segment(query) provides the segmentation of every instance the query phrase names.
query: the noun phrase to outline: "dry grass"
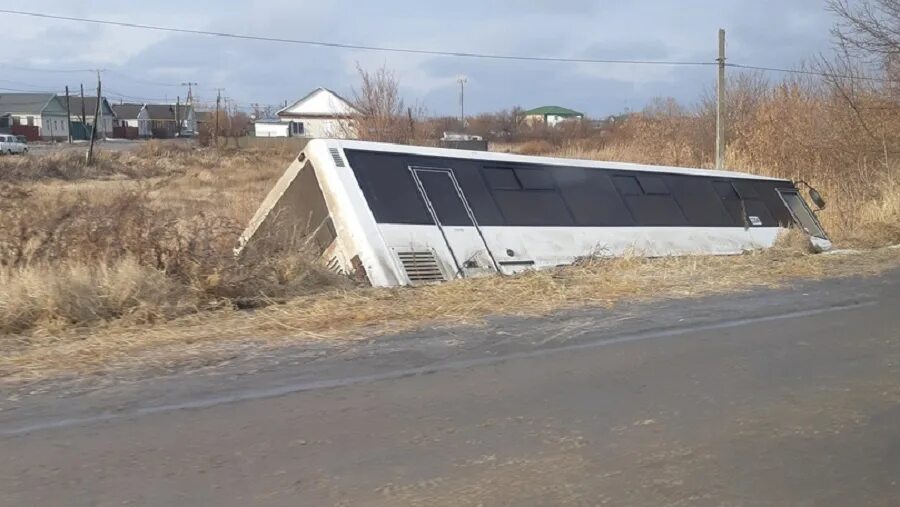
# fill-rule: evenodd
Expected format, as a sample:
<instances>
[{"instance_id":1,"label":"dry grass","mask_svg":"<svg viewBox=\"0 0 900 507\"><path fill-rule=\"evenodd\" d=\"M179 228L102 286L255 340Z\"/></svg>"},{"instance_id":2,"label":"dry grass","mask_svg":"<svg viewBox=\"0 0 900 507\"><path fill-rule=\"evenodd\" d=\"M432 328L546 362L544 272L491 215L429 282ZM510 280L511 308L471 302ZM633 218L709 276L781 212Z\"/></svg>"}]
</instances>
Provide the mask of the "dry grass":
<instances>
[{"instance_id":1,"label":"dry grass","mask_svg":"<svg viewBox=\"0 0 900 507\"><path fill-rule=\"evenodd\" d=\"M420 288L333 290L313 296L303 296L249 313L222 311L194 314L157 325L150 333L147 327L116 322L79 333L74 331L33 335L4 342L0 362L0 375L9 383L51 376L97 374L121 367L163 369L185 364L208 364L234 355L234 351L251 342L256 350L309 340L339 341L370 338L379 334L440 325L478 324L491 315L538 315L553 311L587 305L605 307L654 299L691 297L788 284L800 279L877 274L883 270L900 266L900 249L886 249L851 255L810 255L792 239L773 250L729 257L690 257L650 259L638 257L592 260L571 267L528 273L513 277L493 277L464 280ZM123 292L118 301L133 301L129 292ZM130 306L137 312L143 311L139 305Z\"/></svg>"},{"instance_id":2,"label":"dry grass","mask_svg":"<svg viewBox=\"0 0 900 507\"><path fill-rule=\"evenodd\" d=\"M71 152L38 157L4 158L0 171L7 179L0 192L0 334L45 334L117 320L147 324L208 309L257 307L348 283L313 263L301 250L246 257L239 263L231 253L239 233L294 152L287 156L279 150L198 150L185 145L149 142L133 153L101 153L96 167L84 168L81 157Z\"/></svg>"}]
</instances>

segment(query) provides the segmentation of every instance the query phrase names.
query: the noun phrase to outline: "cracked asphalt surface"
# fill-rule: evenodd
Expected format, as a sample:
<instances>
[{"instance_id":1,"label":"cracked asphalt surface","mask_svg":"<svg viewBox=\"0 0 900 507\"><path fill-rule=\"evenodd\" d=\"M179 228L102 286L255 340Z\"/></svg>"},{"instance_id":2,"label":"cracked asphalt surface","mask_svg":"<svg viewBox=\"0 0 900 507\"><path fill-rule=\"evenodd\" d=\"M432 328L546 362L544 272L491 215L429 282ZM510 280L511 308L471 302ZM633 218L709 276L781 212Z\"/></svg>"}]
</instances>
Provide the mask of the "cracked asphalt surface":
<instances>
[{"instance_id":1,"label":"cracked asphalt surface","mask_svg":"<svg viewBox=\"0 0 900 507\"><path fill-rule=\"evenodd\" d=\"M98 389L61 387L28 393L7 392L0 406L0 505L159 505L274 506L321 505L491 505L892 506L900 504L900 276L896 270L876 278L816 281L789 288L603 310L586 309L535 319L496 318L487 327L433 329L341 348L297 346L203 371L155 378L121 380Z\"/></svg>"}]
</instances>

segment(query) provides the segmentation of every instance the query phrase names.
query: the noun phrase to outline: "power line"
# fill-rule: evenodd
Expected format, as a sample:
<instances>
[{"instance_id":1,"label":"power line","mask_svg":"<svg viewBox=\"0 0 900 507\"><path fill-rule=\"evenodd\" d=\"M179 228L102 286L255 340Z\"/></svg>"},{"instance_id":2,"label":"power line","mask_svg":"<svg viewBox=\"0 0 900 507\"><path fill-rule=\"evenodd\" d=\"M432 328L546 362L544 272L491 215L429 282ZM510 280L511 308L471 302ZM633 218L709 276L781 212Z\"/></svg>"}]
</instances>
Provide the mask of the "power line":
<instances>
[{"instance_id":1,"label":"power line","mask_svg":"<svg viewBox=\"0 0 900 507\"><path fill-rule=\"evenodd\" d=\"M156 102L168 102L167 98L153 98L136 96L124 94L115 91L111 89L107 88L106 92L106 96L109 96L122 99L145 102L151 103Z\"/></svg>"},{"instance_id":2,"label":"power line","mask_svg":"<svg viewBox=\"0 0 900 507\"><path fill-rule=\"evenodd\" d=\"M14 92L29 93L40 93L53 94L57 94L60 92L56 92L44 90L24 89L0 87L0 91Z\"/></svg>"},{"instance_id":3,"label":"power line","mask_svg":"<svg viewBox=\"0 0 900 507\"><path fill-rule=\"evenodd\" d=\"M34 72L61 73L95 73L99 69L58 69L38 68L24 67L11 65L3 63L3 67L15 70Z\"/></svg>"},{"instance_id":4,"label":"power line","mask_svg":"<svg viewBox=\"0 0 900 507\"><path fill-rule=\"evenodd\" d=\"M18 10L0 9L0 13L10 14L49 19L97 24L149 30L239 39L344 49L454 57L502 60L578 63L589 63L678 66L708 66L717 65L717 62L689 61L641 60L551 57L480 53L453 51L430 50L409 48L340 43L324 41L281 38L171 27L88 18L65 16Z\"/></svg>"},{"instance_id":5,"label":"power line","mask_svg":"<svg viewBox=\"0 0 900 507\"><path fill-rule=\"evenodd\" d=\"M858 76L844 75L810 70L790 69L773 67L757 66L732 63L726 63L727 67L749 70L756 70L768 72L775 72L800 75L807 75L840 79L861 80L877 82L896 83L899 81L886 78L880 78L865 76Z\"/></svg>"},{"instance_id":6,"label":"power line","mask_svg":"<svg viewBox=\"0 0 900 507\"><path fill-rule=\"evenodd\" d=\"M41 86L39 85L17 81L12 80L0 79L0 83L12 84L13 85L20 86L24 86L32 88L41 88Z\"/></svg>"}]
</instances>

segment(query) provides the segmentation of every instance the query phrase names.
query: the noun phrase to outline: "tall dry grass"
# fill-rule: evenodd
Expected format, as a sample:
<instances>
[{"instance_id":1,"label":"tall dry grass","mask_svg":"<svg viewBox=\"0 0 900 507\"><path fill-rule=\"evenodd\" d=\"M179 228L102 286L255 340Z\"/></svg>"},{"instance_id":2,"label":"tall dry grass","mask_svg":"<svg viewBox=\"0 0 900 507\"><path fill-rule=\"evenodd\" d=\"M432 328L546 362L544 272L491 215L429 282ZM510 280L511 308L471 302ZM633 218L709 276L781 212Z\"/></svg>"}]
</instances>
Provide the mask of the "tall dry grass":
<instances>
[{"instance_id":1,"label":"tall dry grass","mask_svg":"<svg viewBox=\"0 0 900 507\"><path fill-rule=\"evenodd\" d=\"M0 334L47 332L121 319L138 323L152 323L205 309L258 307L345 283L314 263L302 248L246 255L239 261L232 255L237 237L265 194L295 153L286 156L278 150L235 150L195 149L184 144L150 142L133 153L101 153L95 166L85 167L77 153L62 153L38 157L6 158L0 161L0 320Z\"/></svg>"}]
</instances>

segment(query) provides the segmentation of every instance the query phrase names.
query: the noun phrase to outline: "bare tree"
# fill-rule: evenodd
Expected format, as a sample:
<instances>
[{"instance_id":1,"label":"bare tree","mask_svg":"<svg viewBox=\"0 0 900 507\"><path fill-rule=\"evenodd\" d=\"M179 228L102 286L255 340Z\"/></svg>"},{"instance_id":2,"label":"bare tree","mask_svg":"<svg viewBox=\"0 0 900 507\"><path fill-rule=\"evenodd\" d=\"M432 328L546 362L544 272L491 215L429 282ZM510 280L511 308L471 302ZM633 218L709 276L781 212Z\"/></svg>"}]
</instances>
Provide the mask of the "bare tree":
<instances>
[{"instance_id":1,"label":"bare tree","mask_svg":"<svg viewBox=\"0 0 900 507\"><path fill-rule=\"evenodd\" d=\"M900 0L827 0L828 9L838 16L840 20L831 32L840 44L859 52L864 56L876 56L882 59L881 63L885 65L895 64L900 54Z\"/></svg>"},{"instance_id":2,"label":"bare tree","mask_svg":"<svg viewBox=\"0 0 900 507\"><path fill-rule=\"evenodd\" d=\"M400 143L410 143L416 134L415 123L421 112L420 108L407 108L400 94L399 81L391 70L384 66L372 72L366 70L357 63L357 68L360 80L359 88L354 88L351 101L355 110L351 122L345 125L344 134L348 137L354 137L364 140Z\"/></svg>"},{"instance_id":3,"label":"bare tree","mask_svg":"<svg viewBox=\"0 0 900 507\"><path fill-rule=\"evenodd\" d=\"M831 60L823 58L819 66L836 97L845 103L853 113L854 121L863 129L866 139L859 139L861 144L865 144L869 152L876 151L880 153L884 163L888 164L897 150L898 139L896 134L900 117L900 24L900 0L827 0L828 7L839 19L832 32L837 45L837 55Z\"/></svg>"}]
</instances>

